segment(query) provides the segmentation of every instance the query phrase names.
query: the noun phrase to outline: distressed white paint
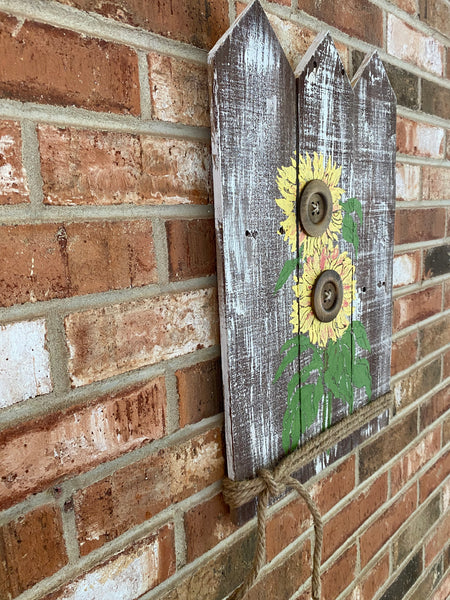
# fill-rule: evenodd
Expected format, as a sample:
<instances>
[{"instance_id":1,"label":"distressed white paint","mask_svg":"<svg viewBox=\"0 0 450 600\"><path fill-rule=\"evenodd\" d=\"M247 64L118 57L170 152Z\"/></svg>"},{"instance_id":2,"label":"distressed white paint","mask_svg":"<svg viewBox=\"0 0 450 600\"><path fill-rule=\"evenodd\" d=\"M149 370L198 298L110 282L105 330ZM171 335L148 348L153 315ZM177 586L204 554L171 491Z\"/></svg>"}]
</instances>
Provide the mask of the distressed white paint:
<instances>
[{"instance_id":1,"label":"distressed white paint","mask_svg":"<svg viewBox=\"0 0 450 600\"><path fill-rule=\"evenodd\" d=\"M415 201L419 199L420 183L420 167L415 165L397 164L396 169L396 194L397 200L408 201Z\"/></svg>"},{"instance_id":2,"label":"distressed white paint","mask_svg":"<svg viewBox=\"0 0 450 600\"><path fill-rule=\"evenodd\" d=\"M0 408L8 406L52 391L52 385L50 371L49 355L46 345L46 327L44 319L40 320L23 322L0 326Z\"/></svg>"},{"instance_id":3,"label":"distressed white paint","mask_svg":"<svg viewBox=\"0 0 450 600\"><path fill-rule=\"evenodd\" d=\"M412 254L402 254L394 257L393 264L393 286L396 287L407 285L415 282L417 278L417 270L418 268L417 261Z\"/></svg>"},{"instance_id":4,"label":"distressed white paint","mask_svg":"<svg viewBox=\"0 0 450 600\"><path fill-rule=\"evenodd\" d=\"M156 539L147 545L142 546L128 554L118 556L107 563L88 573L66 587L61 594L57 596L57 600L134 600L158 584L159 552L159 540Z\"/></svg>"},{"instance_id":5,"label":"distressed white paint","mask_svg":"<svg viewBox=\"0 0 450 600\"><path fill-rule=\"evenodd\" d=\"M405 23L392 14L388 14L387 29L387 51L391 54L408 62L414 63L438 75L443 75L443 63L444 49L441 43L431 37L426 36Z\"/></svg>"},{"instance_id":6,"label":"distressed white paint","mask_svg":"<svg viewBox=\"0 0 450 600\"><path fill-rule=\"evenodd\" d=\"M23 170L19 172L12 165L8 160L8 156L10 156L11 151L10 149L17 143L11 135L0 136L0 155L4 162L0 167L0 187L2 195L7 195L10 193L17 192L18 189L27 189L26 183Z\"/></svg>"}]
</instances>

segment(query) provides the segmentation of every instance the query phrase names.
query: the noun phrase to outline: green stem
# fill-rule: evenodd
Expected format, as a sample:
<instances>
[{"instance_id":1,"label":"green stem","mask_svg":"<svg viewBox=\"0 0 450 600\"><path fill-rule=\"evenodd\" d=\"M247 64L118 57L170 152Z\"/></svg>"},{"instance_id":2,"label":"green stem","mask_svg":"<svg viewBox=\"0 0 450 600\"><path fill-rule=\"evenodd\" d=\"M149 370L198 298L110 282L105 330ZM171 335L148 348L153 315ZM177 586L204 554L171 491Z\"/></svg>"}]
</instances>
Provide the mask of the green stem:
<instances>
[{"instance_id":1,"label":"green stem","mask_svg":"<svg viewBox=\"0 0 450 600\"><path fill-rule=\"evenodd\" d=\"M323 413L322 430L325 431L327 427L327 417L328 417L327 413L329 404L328 403L328 396L327 389L325 385L325 374L327 367L327 356L324 349L322 352L322 360L324 367L322 376L323 382L324 395L323 408Z\"/></svg>"}]
</instances>

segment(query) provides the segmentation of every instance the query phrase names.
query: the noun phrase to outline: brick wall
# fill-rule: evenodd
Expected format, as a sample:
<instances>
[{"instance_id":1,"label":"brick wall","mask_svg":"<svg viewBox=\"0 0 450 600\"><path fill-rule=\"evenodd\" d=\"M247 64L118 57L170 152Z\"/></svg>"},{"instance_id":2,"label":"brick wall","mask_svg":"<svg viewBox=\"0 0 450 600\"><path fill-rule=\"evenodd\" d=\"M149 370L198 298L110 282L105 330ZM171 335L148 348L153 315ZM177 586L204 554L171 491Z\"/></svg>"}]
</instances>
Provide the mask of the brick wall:
<instances>
[{"instance_id":1,"label":"brick wall","mask_svg":"<svg viewBox=\"0 0 450 600\"><path fill-rule=\"evenodd\" d=\"M223 428L210 168L208 95L206 73L206 53L246 4L231 0L59 0L0 0L0 599L107 600L221 600L244 578L255 544L255 522L235 527L220 492L224 469ZM367 51L378 48L398 97L397 207L395 241L392 383L396 410L390 426L329 467L308 484L325 518L323 597L327 600L445 600L449 594L450 482L450 285L449 266L450 194L450 6L448 0L345 0L341 1L283 0L263 4L293 67L319 31L330 29L347 70L353 74ZM261 580L248 596L252 600L303 600L308 598L312 535L311 520L302 502L289 495L270 509L266 566Z\"/></svg>"}]
</instances>

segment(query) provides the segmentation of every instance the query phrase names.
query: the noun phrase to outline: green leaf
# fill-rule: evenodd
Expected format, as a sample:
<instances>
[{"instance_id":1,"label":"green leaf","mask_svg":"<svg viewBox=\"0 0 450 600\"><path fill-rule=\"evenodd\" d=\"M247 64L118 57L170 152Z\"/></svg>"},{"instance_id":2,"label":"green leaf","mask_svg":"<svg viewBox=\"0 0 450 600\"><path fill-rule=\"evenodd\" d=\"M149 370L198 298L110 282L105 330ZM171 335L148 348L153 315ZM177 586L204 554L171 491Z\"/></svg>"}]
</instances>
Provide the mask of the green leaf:
<instances>
[{"instance_id":1,"label":"green leaf","mask_svg":"<svg viewBox=\"0 0 450 600\"><path fill-rule=\"evenodd\" d=\"M301 379L302 383L306 381L313 370L322 370L323 366L323 362L321 356L315 347L313 354L309 363L302 368L301 373Z\"/></svg>"},{"instance_id":2,"label":"green leaf","mask_svg":"<svg viewBox=\"0 0 450 600\"><path fill-rule=\"evenodd\" d=\"M280 353L281 353L287 350L293 346L299 347L300 343L300 336L298 335L286 341L283 345L280 351Z\"/></svg>"},{"instance_id":3,"label":"green leaf","mask_svg":"<svg viewBox=\"0 0 450 600\"><path fill-rule=\"evenodd\" d=\"M274 383L278 380L288 365L298 358L298 346L293 346L284 357L275 375L273 382Z\"/></svg>"},{"instance_id":4,"label":"green leaf","mask_svg":"<svg viewBox=\"0 0 450 600\"><path fill-rule=\"evenodd\" d=\"M353 406L353 391L351 383L352 361L350 339L348 335L329 345L327 349L326 362L327 368L324 374L325 383L335 398L343 400L349 405L351 410Z\"/></svg>"},{"instance_id":5,"label":"green leaf","mask_svg":"<svg viewBox=\"0 0 450 600\"><path fill-rule=\"evenodd\" d=\"M302 387L300 393L301 405L301 429L303 434L308 427L314 423L317 415L317 411L315 411L314 395L316 384L307 384Z\"/></svg>"},{"instance_id":6,"label":"green leaf","mask_svg":"<svg viewBox=\"0 0 450 600\"><path fill-rule=\"evenodd\" d=\"M345 214L343 220L343 227L342 232L343 238L354 246L355 252L355 258L357 258L358 251L359 247L359 236L358 236L356 224L352 216L348 214Z\"/></svg>"},{"instance_id":7,"label":"green leaf","mask_svg":"<svg viewBox=\"0 0 450 600\"><path fill-rule=\"evenodd\" d=\"M372 380L370 372L370 368L368 360L364 358L361 358L356 360L355 364L353 365L352 376L352 383L356 388L360 388L364 387L369 400L371 399L372 392L371 390Z\"/></svg>"},{"instance_id":8,"label":"green leaf","mask_svg":"<svg viewBox=\"0 0 450 600\"><path fill-rule=\"evenodd\" d=\"M285 262L278 279L274 291L274 293L278 292L281 288L286 282L292 273L296 268L299 265L300 261L299 257L292 259L288 260Z\"/></svg>"},{"instance_id":9,"label":"green leaf","mask_svg":"<svg viewBox=\"0 0 450 600\"><path fill-rule=\"evenodd\" d=\"M353 321L351 326L351 330L354 337L359 347L366 350L370 351L371 349L370 343L368 339L367 334L363 325L360 321Z\"/></svg>"},{"instance_id":10,"label":"green leaf","mask_svg":"<svg viewBox=\"0 0 450 600\"><path fill-rule=\"evenodd\" d=\"M300 375L297 371L292 377L287 387L288 401L292 396L293 395L296 388L300 383Z\"/></svg>"},{"instance_id":11,"label":"green leaf","mask_svg":"<svg viewBox=\"0 0 450 600\"><path fill-rule=\"evenodd\" d=\"M350 198L346 201L341 203L342 208L343 208L346 213L356 212L359 218L361 223L362 223L363 219L362 206L360 201L356 198Z\"/></svg>"}]
</instances>

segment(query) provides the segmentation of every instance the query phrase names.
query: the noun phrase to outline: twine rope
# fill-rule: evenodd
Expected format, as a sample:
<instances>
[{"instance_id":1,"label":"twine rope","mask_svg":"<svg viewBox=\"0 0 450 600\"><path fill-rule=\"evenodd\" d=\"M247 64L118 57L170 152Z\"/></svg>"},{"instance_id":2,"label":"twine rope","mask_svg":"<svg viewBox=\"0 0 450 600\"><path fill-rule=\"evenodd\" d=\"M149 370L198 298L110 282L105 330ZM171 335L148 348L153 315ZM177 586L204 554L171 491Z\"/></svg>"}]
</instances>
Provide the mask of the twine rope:
<instances>
[{"instance_id":1,"label":"twine rope","mask_svg":"<svg viewBox=\"0 0 450 600\"><path fill-rule=\"evenodd\" d=\"M314 544L311 589L313 600L320 600L321 592L320 572L323 534L323 526L321 516L316 504L304 485L291 475L326 450L350 435L354 431L364 425L393 405L393 392L388 392L321 434L282 459L273 469L261 469L255 478L235 482L225 477L223 484L223 492L225 500L232 508L237 508L258 497L257 520L257 541L251 569L243 583L230 595L228 600L241 600L253 586L266 560L266 538L265 534L269 501L270 497L277 497L289 489L295 490L307 505L313 518L314 528Z\"/></svg>"}]
</instances>

